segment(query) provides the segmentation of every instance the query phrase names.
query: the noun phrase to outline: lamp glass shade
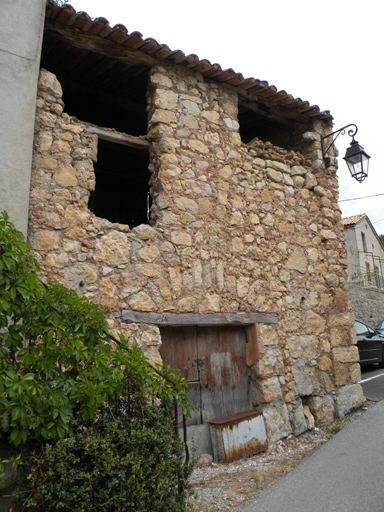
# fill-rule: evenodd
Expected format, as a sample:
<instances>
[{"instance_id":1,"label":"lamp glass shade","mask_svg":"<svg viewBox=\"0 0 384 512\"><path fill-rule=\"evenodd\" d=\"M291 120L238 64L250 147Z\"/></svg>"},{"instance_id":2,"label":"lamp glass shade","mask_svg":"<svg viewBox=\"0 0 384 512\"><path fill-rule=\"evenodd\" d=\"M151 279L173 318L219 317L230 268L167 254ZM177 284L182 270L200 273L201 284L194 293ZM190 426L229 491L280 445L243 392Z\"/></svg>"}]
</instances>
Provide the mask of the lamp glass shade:
<instances>
[{"instance_id":1,"label":"lamp glass shade","mask_svg":"<svg viewBox=\"0 0 384 512\"><path fill-rule=\"evenodd\" d=\"M344 158L347 164L352 177L361 182L368 176L368 172L369 162L370 156L365 152L363 147L359 145L357 141L352 140L350 147L347 148L346 154Z\"/></svg>"}]
</instances>

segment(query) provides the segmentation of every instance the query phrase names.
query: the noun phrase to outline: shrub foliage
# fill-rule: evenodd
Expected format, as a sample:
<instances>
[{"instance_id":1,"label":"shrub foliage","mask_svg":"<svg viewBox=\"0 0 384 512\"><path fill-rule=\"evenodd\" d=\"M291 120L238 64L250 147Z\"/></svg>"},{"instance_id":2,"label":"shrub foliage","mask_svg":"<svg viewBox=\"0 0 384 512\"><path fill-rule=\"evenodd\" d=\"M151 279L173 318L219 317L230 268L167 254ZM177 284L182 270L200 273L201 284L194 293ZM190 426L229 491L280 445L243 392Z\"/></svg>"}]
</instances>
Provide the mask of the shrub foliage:
<instances>
[{"instance_id":1,"label":"shrub foliage","mask_svg":"<svg viewBox=\"0 0 384 512\"><path fill-rule=\"evenodd\" d=\"M114 406L113 411L105 409L97 420L83 428L73 429L53 446L47 448L37 465L31 458L28 470L33 486L37 491L26 503L26 510L37 512L42 510L111 511L184 511L185 507L187 480L190 470L187 466L183 466L183 449L169 421L166 409L158 410L158 406L143 402L136 414L125 410L127 404L119 403Z\"/></svg>"},{"instance_id":2,"label":"shrub foliage","mask_svg":"<svg viewBox=\"0 0 384 512\"><path fill-rule=\"evenodd\" d=\"M24 467L21 480L24 496L28 496L26 489L32 492L25 502L27 509L43 511L70 510L123 511L156 510L183 511L185 506L187 477L191 469L183 460L183 448L173 427L171 412L174 400L189 414L188 398L185 384L170 367L153 368L138 347L129 347L128 341L121 338L113 349L108 334L104 307L96 304L57 283L42 284L37 274L39 268L20 232L15 229L4 211L0 219L0 438L17 448Z\"/></svg>"}]
</instances>

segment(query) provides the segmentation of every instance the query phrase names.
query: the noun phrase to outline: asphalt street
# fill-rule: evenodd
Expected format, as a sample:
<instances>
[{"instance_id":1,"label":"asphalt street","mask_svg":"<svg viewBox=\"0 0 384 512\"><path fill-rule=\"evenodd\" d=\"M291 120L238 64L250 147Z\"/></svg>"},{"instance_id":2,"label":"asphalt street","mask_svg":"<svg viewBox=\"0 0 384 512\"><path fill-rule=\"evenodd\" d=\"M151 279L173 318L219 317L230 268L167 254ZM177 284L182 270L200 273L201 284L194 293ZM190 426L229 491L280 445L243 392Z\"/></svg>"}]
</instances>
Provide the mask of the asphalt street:
<instances>
[{"instance_id":1,"label":"asphalt street","mask_svg":"<svg viewBox=\"0 0 384 512\"><path fill-rule=\"evenodd\" d=\"M364 392L364 396L369 400L377 402L384 399L384 369L381 369L377 366L371 365L373 366L363 367L362 372L361 384Z\"/></svg>"},{"instance_id":2,"label":"asphalt street","mask_svg":"<svg viewBox=\"0 0 384 512\"><path fill-rule=\"evenodd\" d=\"M364 391L377 399L377 403L352 422L347 425L329 441L323 445L294 469L279 480L259 496L240 509L241 512L384 512L384 399L384 370L369 369L362 374L362 384Z\"/></svg>"}]
</instances>

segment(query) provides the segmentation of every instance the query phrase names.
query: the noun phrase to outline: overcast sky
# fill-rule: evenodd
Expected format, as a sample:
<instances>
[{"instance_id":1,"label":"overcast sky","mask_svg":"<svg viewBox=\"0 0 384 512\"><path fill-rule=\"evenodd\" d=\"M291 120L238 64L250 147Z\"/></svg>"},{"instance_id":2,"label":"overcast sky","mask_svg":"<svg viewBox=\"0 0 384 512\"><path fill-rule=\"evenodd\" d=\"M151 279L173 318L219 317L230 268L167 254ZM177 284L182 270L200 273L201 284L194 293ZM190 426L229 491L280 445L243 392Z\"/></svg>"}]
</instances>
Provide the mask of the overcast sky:
<instances>
[{"instance_id":1,"label":"overcast sky","mask_svg":"<svg viewBox=\"0 0 384 512\"><path fill-rule=\"evenodd\" d=\"M78 11L85 11L92 17L105 17L113 27L117 23L124 24L129 32L140 31L145 38L152 38L174 50L181 50L186 54L197 54L200 59L207 59L212 63L218 63L224 69L231 68L245 76L263 80L294 96L318 105L321 110L330 110L334 118L334 130L354 122L358 127L357 140L371 157L368 178L360 184L352 178L342 157L351 140L347 134L339 138L337 144L340 154L339 161L340 205L343 217L363 213L368 215L378 234L384 233L384 169L380 154L383 146L384 86L383 53L384 49L383 8L382 0L325 0L318 2L303 0L239 0L235 1L217 0L143 0L71 0L70 4ZM352 201L342 200L378 196Z\"/></svg>"}]
</instances>

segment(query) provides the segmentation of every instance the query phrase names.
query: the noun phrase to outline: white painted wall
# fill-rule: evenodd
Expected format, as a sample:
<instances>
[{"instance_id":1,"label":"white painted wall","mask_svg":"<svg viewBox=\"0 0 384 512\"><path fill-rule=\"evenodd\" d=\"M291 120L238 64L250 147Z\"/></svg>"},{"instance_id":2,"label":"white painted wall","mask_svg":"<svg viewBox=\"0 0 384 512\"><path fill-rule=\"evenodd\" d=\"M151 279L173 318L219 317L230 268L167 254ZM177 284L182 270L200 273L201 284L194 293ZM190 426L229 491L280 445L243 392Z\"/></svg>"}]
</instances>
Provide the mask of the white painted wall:
<instances>
[{"instance_id":1,"label":"white painted wall","mask_svg":"<svg viewBox=\"0 0 384 512\"><path fill-rule=\"evenodd\" d=\"M380 277L380 281L373 279L374 275L371 276L371 284L382 288L384 284L384 250L368 220L364 218L352 226L345 228L348 265L348 272L353 281L355 276L360 274L366 276L368 268L367 263L372 274L376 271ZM362 234L364 234L365 240L365 247L364 247ZM369 285L369 282L364 278L365 285Z\"/></svg>"},{"instance_id":2,"label":"white painted wall","mask_svg":"<svg viewBox=\"0 0 384 512\"><path fill-rule=\"evenodd\" d=\"M46 0L1 0L0 5L0 211L7 210L12 222L26 235L27 231L32 151L37 87Z\"/></svg>"}]
</instances>

